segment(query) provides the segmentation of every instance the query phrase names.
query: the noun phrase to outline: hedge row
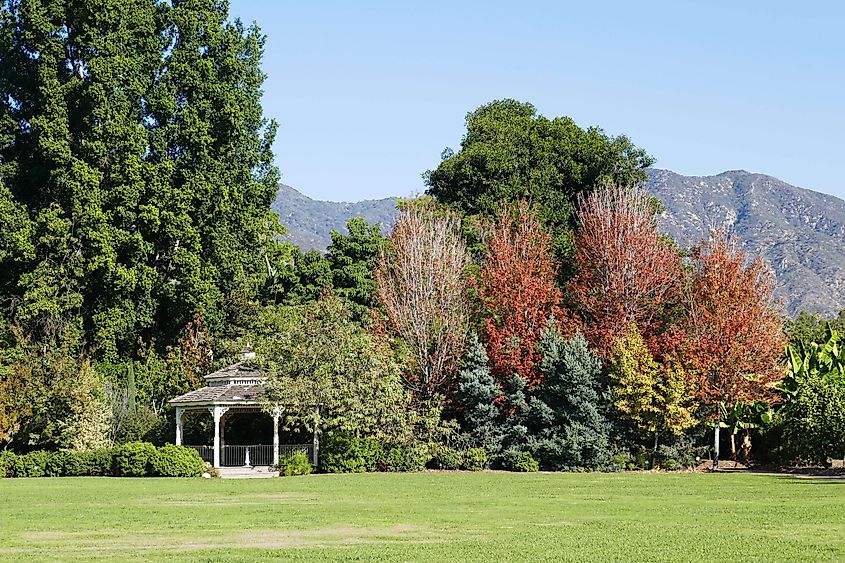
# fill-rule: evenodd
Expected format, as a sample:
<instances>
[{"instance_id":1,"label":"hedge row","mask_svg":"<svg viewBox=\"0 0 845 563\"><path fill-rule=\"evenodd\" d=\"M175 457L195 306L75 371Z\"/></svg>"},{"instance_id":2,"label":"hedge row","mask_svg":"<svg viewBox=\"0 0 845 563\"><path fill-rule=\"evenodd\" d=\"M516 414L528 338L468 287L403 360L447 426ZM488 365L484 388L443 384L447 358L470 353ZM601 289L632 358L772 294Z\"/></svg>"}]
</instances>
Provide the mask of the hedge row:
<instances>
[{"instance_id":1,"label":"hedge row","mask_svg":"<svg viewBox=\"0 0 845 563\"><path fill-rule=\"evenodd\" d=\"M142 442L133 442L113 447L86 451L37 451L21 455L6 451L0 453L0 477L112 476L135 477L153 476L174 477L197 477L206 471L206 465L195 450L170 444L157 448L153 444Z\"/></svg>"},{"instance_id":2,"label":"hedge row","mask_svg":"<svg viewBox=\"0 0 845 563\"><path fill-rule=\"evenodd\" d=\"M420 471L427 467L439 469L461 469L479 471L485 468L488 462L487 456L482 447L463 451L440 445L428 446L421 444L396 444L384 443L372 438L358 438L340 434L324 436L320 451L320 469L324 472L332 473L369 472L376 471L399 472Z\"/></svg>"}]
</instances>

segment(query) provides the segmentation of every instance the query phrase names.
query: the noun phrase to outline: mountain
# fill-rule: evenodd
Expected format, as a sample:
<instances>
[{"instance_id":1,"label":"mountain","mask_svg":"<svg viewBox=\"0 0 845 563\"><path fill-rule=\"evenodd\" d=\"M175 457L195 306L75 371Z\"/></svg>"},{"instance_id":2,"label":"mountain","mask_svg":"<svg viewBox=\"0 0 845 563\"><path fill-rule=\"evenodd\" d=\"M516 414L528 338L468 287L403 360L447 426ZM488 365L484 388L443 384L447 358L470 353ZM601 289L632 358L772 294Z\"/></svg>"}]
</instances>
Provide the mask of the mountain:
<instances>
[{"instance_id":1,"label":"mountain","mask_svg":"<svg viewBox=\"0 0 845 563\"><path fill-rule=\"evenodd\" d=\"M674 237L683 246L690 246L704 237L711 228L727 228L737 236L746 252L761 256L773 269L777 278L776 296L782 301L786 313L793 317L803 310L832 315L845 308L845 201L832 196L793 186L771 176L740 171L729 171L713 176L683 176L667 170L651 169L647 189L664 203L666 212L661 219L661 229ZM396 198L363 201L358 203L338 203L312 200L289 186L282 186L274 207L289 230L289 239L304 249L326 250L332 229L344 231L345 222L352 217L364 217L369 223L380 222L389 230L395 213Z\"/></svg>"},{"instance_id":2,"label":"mountain","mask_svg":"<svg viewBox=\"0 0 845 563\"><path fill-rule=\"evenodd\" d=\"M663 202L667 211L660 221L662 229L676 238L682 246L687 246L701 239L711 227L724 227L736 235L747 253L761 256L773 269L777 277L776 295L782 302L787 313L792 316L803 310L832 315L845 308L845 201L836 197L793 186L771 176L740 171L728 171L714 176L688 177L665 170L651 170L648 184L649 191Z\"/></svg>"},{"instance_id":3,"label":"mountain","mask_svg":"<svg viewBox=\"0 0 845 563\"><path fill-rule=\"evenodd\" d=\"M325 251L331 242L331 231L336 230L346 233L345 225L350 218L359 217L366 219L370 224L380 222L383 226L383 232L388 232L392 226L398 198L394 197L376 200L368 200L352 203L323 201L311 199L290 186L282 185L277 194L276 200L272 207L279 214L281 222L288 230L288 239L303 250L314 249Z\"/></svg>"}]
</instances>

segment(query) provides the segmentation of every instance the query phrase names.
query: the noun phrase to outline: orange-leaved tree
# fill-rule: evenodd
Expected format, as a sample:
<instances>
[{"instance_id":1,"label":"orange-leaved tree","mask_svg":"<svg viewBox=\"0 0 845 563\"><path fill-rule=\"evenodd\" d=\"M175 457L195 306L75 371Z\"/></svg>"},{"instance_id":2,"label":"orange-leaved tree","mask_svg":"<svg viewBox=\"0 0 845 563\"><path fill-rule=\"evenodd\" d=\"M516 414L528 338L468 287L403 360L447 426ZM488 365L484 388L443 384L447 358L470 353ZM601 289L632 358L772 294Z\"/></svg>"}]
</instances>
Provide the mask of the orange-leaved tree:
<instances>
[{"instance_id":1,"label":"orange-leaved tree","mask_svg":"<svg viewBox=\"0 0 845 563\"><path fill-rule=\"evenodd\" d=\"M424 198L403 204L387 243L381 250L375 273L378 296L391 328L404 342L413 360L413 366L405 374L406 382L418 400L427 401L439 396L448 395L452 388L460 357L463 351L467 330L468 307L466 299L466 272L470 259L461 232L459 218L451 212L439 209L431 199Z\"/></svg>"},{"instance_id":2,"label":"orange-leaved tree","mask_svg":"<svg viewBox=\"0 0 845 563\"><path fill-rule=\"evenodd\" d=\"M633 324L637 326L644 340L658 356L663 352L655 341L667 328L666 317L680 298L682 270L681 259L672 241L658 232L656 201L641 187L626 188L607 186L595 190L580 200L579 223L575 238L575 275L568 283L567 290L586 337L600 357L607 360L617 339Z\"/></svg>"},{"instance_id":3,"label":"orange-leaved tree","mask_svg":"<svg viewBox=\"0 0 845 563\"><path fill-rule=\"evenodd\" d=\"M684 297L686 316L684 324L685 341L679 350L696 386L700 400L712 407L715 419L713 467L718 467L721 407L731 410L739 402L765 401L773 397L773 384L784 377L781 362L785 341L783 322L773 298L774 275L759 257L749 261L734 240L721 231L712 232L709 239L692 250L693 267Z\"/></svg>"},{"instance_id":4,"label":"orange-leaved tree","mask_svg":"<svg viewBox=\"0 0 845 563\"><path fill-rule=\"evenodd\" d=\"M484 338L494 377L502 385L518 374L531 386L540 382L540 375L536 367L540 357L537 345L543 330L551 317L560 317L561 292L556 285L557 265L552 256L551 237L543 228L528 204L522 201L514 208L501 212L488 237L485 259L479 276L478 289L485 313Z\"/></svg>"}]
</instances>

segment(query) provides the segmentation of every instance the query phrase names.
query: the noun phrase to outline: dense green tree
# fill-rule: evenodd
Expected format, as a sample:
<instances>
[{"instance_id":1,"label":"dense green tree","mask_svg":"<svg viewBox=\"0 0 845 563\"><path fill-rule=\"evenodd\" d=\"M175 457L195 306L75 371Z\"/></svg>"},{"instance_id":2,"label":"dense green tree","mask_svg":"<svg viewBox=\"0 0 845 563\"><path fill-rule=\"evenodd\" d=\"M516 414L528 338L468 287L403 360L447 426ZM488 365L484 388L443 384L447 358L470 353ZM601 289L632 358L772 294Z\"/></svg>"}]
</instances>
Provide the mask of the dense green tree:
<instances>
[{"instance_id":1,"label":"dense green tree","mask_svg":"<svg viewBox=\"0 0 845 563\"><path fill-rule=\"evenodd\" d=\"M281 408L288 424L302 424L323 431L336 431L355 436L371 436L392 439L408 439L416 421L411 404L410 393L403 387L399 365L391 350L375 339L355 322L347 305L336 296L328 295L319 300L296 307L269 307L254 341L260 363L268 373L266 410Z\"/></svg>"},{"instance_id":2,"label":"dense green tree","mask_svg":"<svg viewBox=\"0 0 845 563\"><path fill-rule=\"evenodd\" d=\"M786 330L789 342L793 347L799 350L808 350L813 342L822 346L828 339L828 326L841 334L845 329L845 309L836 316L825 320L820 314L803 311L793 320L786 320Z\"/></svg>"},{"instance_id":3,"label":"dense green tree","mask_svg":"<svg viewBox=\"0 0 845 563\"><path fill-rule=\"evenodd\" d=\"M494 402L502 395L502 390L493 377L485 349L477 335L472 333L461 370L458 375L456 400L463 434L471 447L483 447L489 456L496 455L500 452L502 436L501 420L502 414Z\"/></svg>"},{"instance_id":4,"label":"dense green tree","mask_svg":"<svg viewBox=\"0 0 845 563\"><path fill-rule=\"evenodd\" d=\"M777 414L778 423L782 426L789 455L800 461L826 464L829 458L845 458L845 351L842 346L843 338L828 326L826 330L826 337L823 343L812 342L806 349L791 345L787 347L788 365L788 377L780 384L785 396L785 403Z\"/></svg>"},{"instance_id":5,"label":"dense green tree","mask_svg":"<svg viewBox=\"0 0 845 563\"><path fill-rule=\"evenodd\" d=\"M233 291L256 287L265 270L262 252L277 228L268 208L276 193L277 177L270 149L276 127L263 118L260 104L263 39L259 31L228 20L228 3L212 0L165 2L161 0L6 0L0 20L0 172L8 190L0 192L0 216L4 223L0 243L0 288L3 301L13 303L15 319L33 334L57 333L66 324L83 326L90 348L101 358L129 357L139 334L172 342L182 326L198 311L212 328L222 325ZM6 226L20 227L10 241Z\"/></svg>"},{"instance_id":6,"label":"dense green tree","mask_svg":"<svg viewBox=\"0 0 845 563\"><path fill-rule=\"evenodd\" d=\"M467 129L458 152L445 151L439 167L425 174L429 193L440 201L455 205L467 215L495 216L503 202L512 203L525 198L536 206L541 222L552 235L556 258L565 266L573 251L571 235L574 224L573 214L578 196L601 184L610 183L620 186L630 186L646 180L646 169L654 160L624 136L613 137L594 127L582 129L567 117L548 118L541 116L531 104L505 99L489 103L468 114L466 120Z\"/></svg>"},{"instance_id":7,"label":"dense green tree","mask_svg":"<svg viewBox=\"0 0 845 563\"><path fill-rule=\"evenodd\" d=\"M553 326L544 331L540 344L542 356L540 367L544 377L529 400L526 424L529 433L528 448L544 466L556 469L574 469L578 468L597 469L606 465L609 457L609 439L610 425L605 415L606 406L602 397L601 386L602 362L589 348L580 332L567 341Z\"/></svg>"},{"instance_id":8,"label":"dense green tree","mask_svg":"<svg viewBox=\"0 0 845 563\"><path fill-rule=\"evenodd\" d=\"M362 218L352 218L347 223L348 235L333 230L331 234L332 242L327 250L327 259L332 273L332 284L337 295L349 301L357 318L362 318L365 312L374 306L376 285L373 274L378 258L386 239L382 234L380 224L370 225Z\"/></svg>"}]
</instances>

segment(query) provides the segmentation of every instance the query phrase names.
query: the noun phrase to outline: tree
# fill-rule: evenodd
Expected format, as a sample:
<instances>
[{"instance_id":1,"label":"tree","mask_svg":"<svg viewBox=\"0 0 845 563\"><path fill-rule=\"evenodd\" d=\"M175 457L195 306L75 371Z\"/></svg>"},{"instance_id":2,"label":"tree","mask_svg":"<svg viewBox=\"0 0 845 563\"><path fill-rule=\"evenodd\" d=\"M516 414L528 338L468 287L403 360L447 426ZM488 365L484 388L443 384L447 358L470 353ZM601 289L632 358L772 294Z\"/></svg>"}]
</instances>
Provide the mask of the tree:
<instances>
[{"instance_id":1,"label":"tree","mask_svg":"<svg viewBox=\"0 0 845 563\"><path fill-rule=\"evenodd\" d=\"M680 256L672 243L659 232L653 199L641 187L625 188L612 186L597 189L582 199L576 236L575 268L576 273L567 286L574 308L582 322L581 326L589 342L602 358L608 358L615 341L625 327L636 324L645 340L655 349L660 349L656 339L666 327L666 318L680 299L682 272Z\"/></svg>"},{"instance_id":2,"label":"tree","mask_svg":"<svg viewBox=\"0 0 845 563\"><path fill-rule=\"evenodd\" d=\"M374 306L376 285L373 273L379 256L385 243L385 237L381 234L381 224L370 225L362 218L352 218L347 223L348 235L333 230L331 234L332 241L327 250L327 259L331 270L332 284L338 296L348 300L352 305L356 318L362 319L367 310Z\"/></svg>"},{"instance_id":3,"label":"tree","mask_svg":"<svg viewBox=\"0 0 845 563\"><path fill-rule=\"evenodd\" d=\"M279 229L269 207L275 196L278 178L270 149L276 126L262 118L261 101L263 38L257 28L228 21L227 3L210 0L171 3L158 0L73 0L66 2L5 1L0 26L0 173L8 191L0 194L0 213L23 230L0 246L14 249L14 257L0 255L0 299L14 304L13 319L32 334L48 340L68 326L85 329L88 350L101 360L130 359L138 336L172 344L183 325L198 311L213 330L223 325L233 293L247 289L254 294L265 271L262 253Z\"/></svg>"},{"instance_id":4,"label":"tree","mask_svg":"<svg viewBox=\"0 0 845 563\"><path fill-rule=\"evenodd\" d=\"M603 467L609 459L609 439L610 425L606 418L601 392L602 361L588 349L586 340L579 332L567 341L555 327L551 326L544 330L540 345L542 356L540 368L543 374L542 383L536 387L533 400L529 400L525 426L528 428L530 449L535 452L535 457L548 467L556 469L597 469Z\"/></svg>"},{"instance_id":5,"label":"tree","mask_svg":"<svg viewBox=\"0 0 845 563\"><path fill-rule=\"evenodd\" d=\"M783 394L784 403L777 413L776 418L783 427L785 441L790 454L796 461L827 464L829 458L845 458L845 352L842 348L842 336L828 324L825 329L825 336L821 342L812 342L806 347L799 344L788 344L787 349L787 375L779 387Z\"/></svg>"},{"instance_id":6,"label":"tree","mask_svg":"<svg viewBox=\"0 0 845 563\"><path fill-rule=\"evenodd\" d=\"M320 300L296 307L270 308L266 314L266 324L256 335L260 361L267 373L265 410L281 408L288 424L302 423L321 432L333 430L355 436L369 436L393 439L408 439L416 421L410 406L410 395L401 382L399 365L388 347L374 338L353 320L348 305L334 295L327 295Z\"/></svg>"},{"instance_id":7,"label":"tree","mask_svg":"<svg viewBox=\"0 0 845 563\"><path fill-rule=\"evenodd\" d=\"M573 215L579 194L590 191L594 186L610 183L628 187L647 180L645 170L654 160L623 136L613 137L594 127L582 129L567 117L548 118L538 115L533 105L506 98L489 103L468 114L466 120L467 129L458 152L445 151L443 160L437 168L426 173L427 192L438 200L455 206L467 215L482 215L492 219L499 213L501 204L527 199L536 207L541 223L551 235L555 258L564 266L568 266L573 250L571 231L574 226Z\"/></svg>"},{"instance_id":8,"label":"tree","mask_svg":"<svg viewBox=\"0 0 845 563\"><path fill-rule=\"evenodd\" d=\"M541 333L551 318L561 318L561 294L555 283L557 268L551 254L550 236L543 230L527 203L522 202L512 211L503 211L499 216L489 235L484 262L480 274L478 289L485 315L484 337L495 377L502 385L516 373L532 386L541 381L536 366L541 356L537 348Z\"/></svg>"},{"instance_id":9,"label":"tree","mask_svg":"<svg viewBox=\"0 0 845 563\"><path fill-rule=\"evenodd\" d=\"M640 431L649 433L654 439L654 449L656 452L660 434L666 432L677 435L697 423L693 416L694 406L690 404L692 391L684 372L674 365L661 365L656 361L643 340L635 324L631 324L624 336L618 339L611 352L608 364L608 373L613 383L614 406L625 416L634 423Z\"/></svg>"},{"instance_id":10,"label":"tree","mask_svg":"<svg viewBox=\"0 0 845 563\"><path fill-rule=\"evenodd\" d=\"M483 447L490 458L498 454L501 450L502 432L501 412L494 402L502 395L502 389L492 375L488 363L488 357L484 347L474 332L467 347L467 353L458 377L456 400L461 420L461 426L464 436L472 447Z\"/></svg>"},{"instance_id":11,"label":"tree","mask_svg":"<svg viewBox=\"0 0 845 563\"><path fill-rule=\"evenodd\" d=\"M412 367L406 375L406 382L420 400L426 402L439 395L446 395L451 391L466 337L468 310L466 299L465 271L469 263L469 258L460 230L460 222L453 213L439 210L429 199L410 202L401 208L388 243L381 252L375 274L379 297L390 327L403 341L413 362Z\"/></svg>"},{"instance_id":12,"label":"tree","mask_svg":"<svg viewBox=\"0 0 845 563\"><path fill-rule=\"evenodd\" d=\"M693 379L702 402L711 406L714 412L714 467L718 466L721 407L731 410L738 402L769 401L773 398L774 385L784 377L780 364L785 341L782 319L775 308L773 297L774 275L759 257L749 262L745 255L724 232L713 232L710 239L693 250L691 278L684 296L686 315L684 322L685 340L681 351L687 372Z\"/></svg>"}]
</instances>

